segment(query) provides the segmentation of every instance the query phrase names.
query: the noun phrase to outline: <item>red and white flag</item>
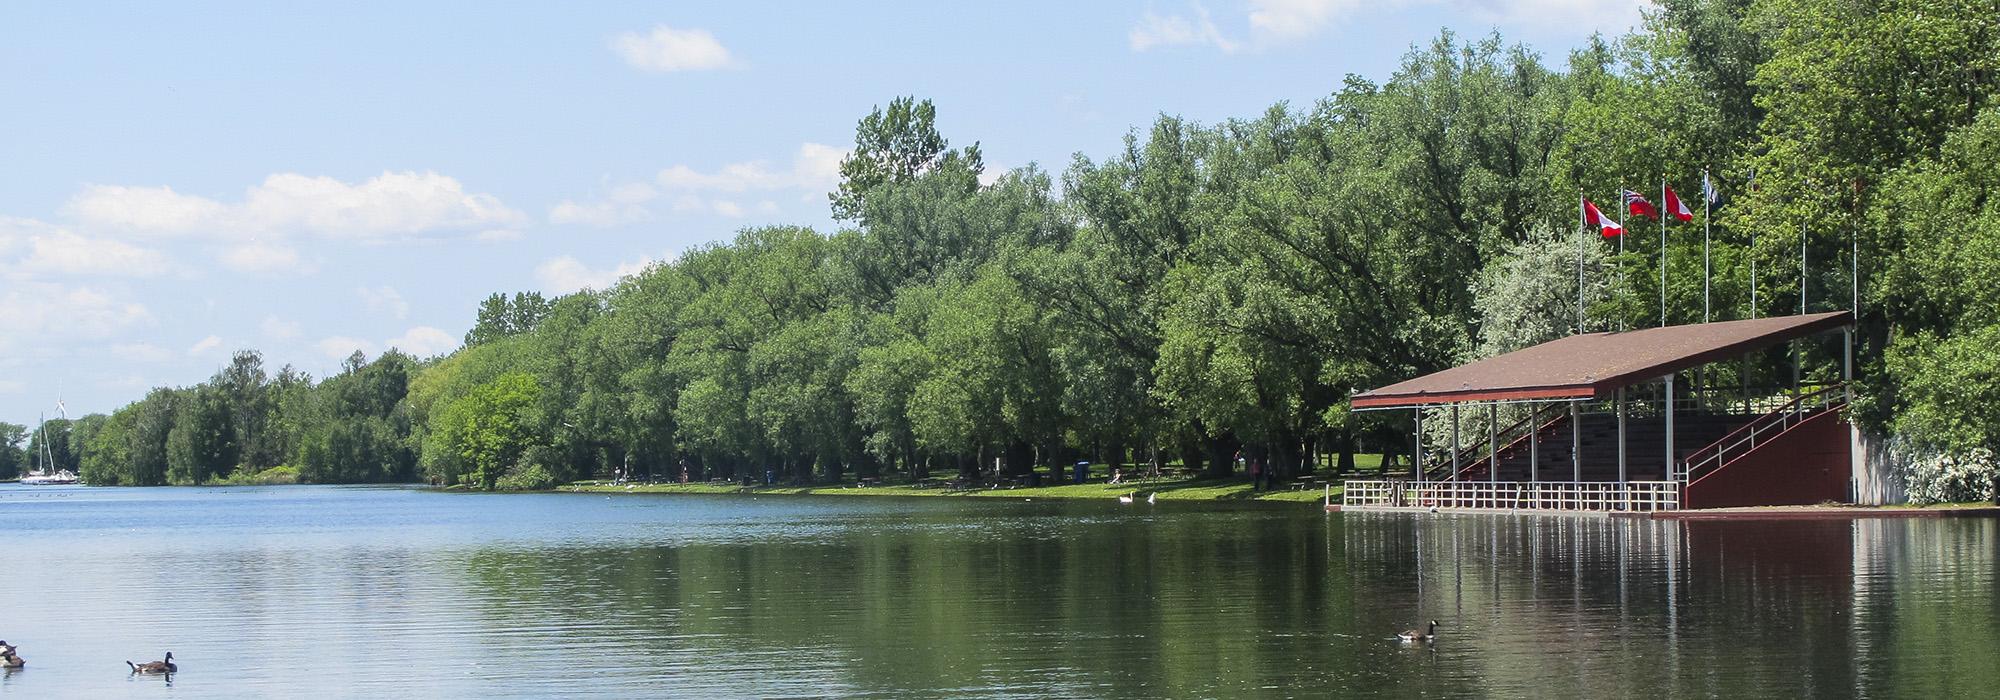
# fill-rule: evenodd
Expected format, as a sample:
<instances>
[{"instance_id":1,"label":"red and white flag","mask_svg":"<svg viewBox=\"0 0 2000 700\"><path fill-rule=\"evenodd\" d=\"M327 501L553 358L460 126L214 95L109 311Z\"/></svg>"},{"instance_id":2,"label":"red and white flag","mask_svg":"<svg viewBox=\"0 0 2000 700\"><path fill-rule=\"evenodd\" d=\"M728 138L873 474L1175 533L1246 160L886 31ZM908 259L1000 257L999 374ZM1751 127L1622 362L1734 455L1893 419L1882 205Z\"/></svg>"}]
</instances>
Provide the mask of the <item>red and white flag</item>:
<instances>
[{"instance_id":1,"label":"red and white flag","mask_svg":"<svg viewBox=\"0 0 2000 700\"><path fill-rule=\"evenodd\" d=\"M1609 238L1617 237L1623 235L1623 227L1617 222L1609 217L1604 216L1593 203L1584 198L1583 207L1586 225L1599 227L1602 238Z\"/></svg>"},{"instance_id":2,"label":"red and white flag","mask_svg":"<svg viewBox=\"0 0 2000 700\"><path fill-rule=\"evenodd\" d=\"M1690 222L1694 216L1672 189L1667 186L1663 186L1664 202L1667 212L1683 223Z\"/></svg>"},{"instance_id":3,"label":"red and white flag","mask_svg":"<svg viewBox=\"0 0 2000 700\"><path fill-rule=\"evenodd\" d=\"M1658 213L1653 204L1639 193L1629 190L1623 190L1623 197L1631 215L1652 218L1658 218Z\"/></svg>"}]
</instances>

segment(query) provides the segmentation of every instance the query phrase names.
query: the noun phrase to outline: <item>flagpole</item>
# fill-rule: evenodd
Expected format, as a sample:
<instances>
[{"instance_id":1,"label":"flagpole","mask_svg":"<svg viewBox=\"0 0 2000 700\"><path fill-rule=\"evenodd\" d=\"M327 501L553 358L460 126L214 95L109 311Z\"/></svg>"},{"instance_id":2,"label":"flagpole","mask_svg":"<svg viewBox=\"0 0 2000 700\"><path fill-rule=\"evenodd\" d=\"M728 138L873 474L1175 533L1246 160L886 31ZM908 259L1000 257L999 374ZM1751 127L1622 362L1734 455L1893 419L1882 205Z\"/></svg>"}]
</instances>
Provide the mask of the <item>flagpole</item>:
<instances>
[{"instance_id":1,"label":"flagpole","mask_svg":"<svg viewBox=\"0 0 2000 700\"><path fill-rule=\"evenodd\" d=\"M1799 313L1802 317L1806 313L1807 305L1807 223L1806 216L1802 214L1801 225L1801 258L1800 303ZM1801 394L1800 382L1802 371L1802 363L1799 342L1787 343L1791 346L1793 366L1793 393L1795 402ZM1806 183L1810 188L1810 179Z\"/></svg>"},{"instance_id":2,"label":"flagpole","mask_svg":"<svg viewBox=\"0 0 2000 700\"><path fill-rule=\"evenodd\" d=\"M1661 177L1662 184L1660 221L1660 275L1661 327L1665 327L1667 323L1666 282L1667 268L1666 219L1671 214L1663 210L1667 206L1666 187L1666 178L1664 172Z\"/></svg>"},{"instance_id":3,"label":"flagpole","mask_svg":"<svg viewBox=\"0 0 2000 700\"><path fill-rule=\"evenodd\" d=\"M1703 173L1704 223L1704 307L1703 323L1711 322L1711 286L1712 269L1710 241L1710 219L1712 212L1713 192L1708 170L1705 166Z\"/></svg>"},{"instance_id":4,"label":"flagpole","mask_svg":"<svg viewBox=\"0 0 2000 700\"><path fill-rule=\"evenodd\" d=\"M1585 200L1583 187L1579 185L1579 241L1577 263L1577 331L1579 335L1585 332L1584 271L1584 259L1588 233L1587 214L1585 210Z\"/></svg>"},{"instance_id":5,"label":"flagpole","mask_svg":"<svg viewBox=\"0 0 2000 700\"><path fill-rule=\"evenodd\" d=\"M1758 309L1757 304L1757 272L1756 267L1757 257L1755 249L1756 241L1757 220L1752 211L1750 216L1746 218L1750 223L1749 275L1750 289L1750 313L1749 318L1753 319L1757 318ZM1750 185L1752 194L1758 192L1755 180L1755 173L1753 168ZM1749 201L1753 203L1757 200L1753 196Z\"/></svg>"},{"instance_id":6,"label":"flagpole","mask_svg":"<svg viewBox=\"0 0 2000 700\"><path fill-rule=\"evenodd\" d=\"M1622 280L1622 257L1625 246L1625 240L1629 232L1625 227L1626 214L1630 208L1630 204L1625 197L1626 190L1621 182L1620 190L1617 194L1618 208L1620 212L1619 222L1620 230L1618 249L1619 259L1619 276ZM1621 308L1619 330L1624 331L1626 321L1622 314L1622 293L1620 296L1618 306Z\"/></svg>"}]
</instances>

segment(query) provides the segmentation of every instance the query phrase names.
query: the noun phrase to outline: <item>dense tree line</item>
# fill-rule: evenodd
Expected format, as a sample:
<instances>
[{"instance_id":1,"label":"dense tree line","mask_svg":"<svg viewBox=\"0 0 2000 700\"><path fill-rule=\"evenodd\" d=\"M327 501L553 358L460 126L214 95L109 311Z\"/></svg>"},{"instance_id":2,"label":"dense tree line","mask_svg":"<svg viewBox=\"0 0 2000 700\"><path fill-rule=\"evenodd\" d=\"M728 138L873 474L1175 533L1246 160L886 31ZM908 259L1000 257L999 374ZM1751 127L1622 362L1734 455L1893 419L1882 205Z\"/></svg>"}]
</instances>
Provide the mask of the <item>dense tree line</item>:
<instances>
[{"instance_id":1,"label":"dense tree line","mask_svg":"<svg viewBox=\"0 0 2000 700\"><path fill-rule=\"evenodd\" d=\"M1665 0L1638 34L1589 42L1553 66L1525 47L1446 34L1412 52L1385 82L1350 76L1325 100L1209 125L1165 115L1101 157L1077 156L1059 175L1029 166L988 181L978 144L953 148L928 101L902 97L862 119L831 203L846 227L831 233L781 226L749 229L594 292L489 296L463 348L443 358L353 357L338 375L318 382L288 370L266 377L252 352L197 387L158 390L125 409L54 429L94 483L190 482L285 463L309 481L432 480L489 487L534 486L628 469L635 474L834 480L856 474L1021 471L1082 459L1153 465L1175 461L1223 474L1241 453L1283 476L1360 451L1404 453L1407 418L1348 413L1351 393L1573 331L1578 193L1615 207L1620 186L1657 195L1662 174L1696 205L1705 168L1727 198L1713 216L1713 274L1705 274L1700 230L1676 222L1666 242L1667 289L1659 288L1657 223L1634 223L1623 255L1589 237L1587 329L1656 326L1664 293L1670 324L1702 320L1704 278L1711 282L1717 320L1848 308L1858 260L1863 424L1911 450L1990 470L2000 439L2000 366L1988 350L2000 335L2000 109L1993 106L2000 38L1993 2L1832 2L1824 0ZM1811 350L1809 374L1837 377L1838 349ZM1748 367L1761 380L1780 374L1776 362ZM1822 265L1798 269L1800 247Z\"/></svg>"}]
</instances>

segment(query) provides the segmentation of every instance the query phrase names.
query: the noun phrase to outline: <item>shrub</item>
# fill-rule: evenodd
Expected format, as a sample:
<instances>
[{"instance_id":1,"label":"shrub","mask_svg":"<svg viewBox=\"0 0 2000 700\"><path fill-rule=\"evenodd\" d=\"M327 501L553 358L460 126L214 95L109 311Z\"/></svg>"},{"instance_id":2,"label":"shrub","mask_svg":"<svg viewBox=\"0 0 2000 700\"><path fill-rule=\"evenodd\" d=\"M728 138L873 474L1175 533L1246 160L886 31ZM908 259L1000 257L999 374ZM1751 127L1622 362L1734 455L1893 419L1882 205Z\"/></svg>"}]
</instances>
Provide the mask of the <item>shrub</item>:
<instances>
[{"instance_id":1,"label":"shrub","mask_svg":"<svg viewBox=\"0 0 2000 700\"><path fill-rule=\"evenodd\" d=\"M1920 505L1951 502L1984 501L1994 499L1994 480L2000 469L1993 453L1987 449L1975 448L1957 452L1922 450L1896 450L1894 456L1911 502Z\"/></svg>"},{"instance_id":2,"label":"shrub","mask_svg":"<svg viewBox=\"0 0 2000 700\"><path fill-rule=\"evenodd\" d=\"M496 490L524 491L552 489L559 484L558 479L540 464L531 463L516 466L498 480L495 486Z\"/></svg>"}]
</instances>

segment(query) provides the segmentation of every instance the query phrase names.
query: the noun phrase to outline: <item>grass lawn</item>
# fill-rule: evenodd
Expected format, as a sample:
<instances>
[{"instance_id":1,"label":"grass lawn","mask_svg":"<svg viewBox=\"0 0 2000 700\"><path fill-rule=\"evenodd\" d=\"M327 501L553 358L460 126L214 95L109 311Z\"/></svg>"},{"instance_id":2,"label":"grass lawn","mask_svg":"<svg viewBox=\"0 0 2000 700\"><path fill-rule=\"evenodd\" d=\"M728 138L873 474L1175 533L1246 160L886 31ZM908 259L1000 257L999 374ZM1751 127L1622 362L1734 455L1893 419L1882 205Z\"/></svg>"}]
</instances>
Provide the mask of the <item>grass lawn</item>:
<instances>
[{"instance_id":1,"label":"grass lawn","mask_svg":"<svg viewBox=\"0 0 2000 700\"><path fill-rule=\"evenodd\" d=\"M757 494L788 495L903 496L980 498L1114 499L1122 494L1143 498L1150 493L1162 501L1247 500L1319 504L1326 493L1323 486L1314 485L1302 490L1286 485L1260 493L1253 490L1251 480L1242 476L1226 478L1167 478L1129 481L1121 484L1108 484L1111 470L1106 464L1091 464L1089 481L1082 484L1063 484L1035 487L950 489L939 485L920 487L904 483L870 485L838 484L802 486L745 487L735 484L694 483L686 484L671 483L616 485L601 481L578 481L557 488L563 491L606 493ZM1377 478L1381 463L1380 454L1355 454L1356 478ZM1342 494L1342 485L1335 483L1331 490L1335 500ZM1168 472L1179 472L1179 461L1168 464Z\"/></svg>"}]
</instances>

